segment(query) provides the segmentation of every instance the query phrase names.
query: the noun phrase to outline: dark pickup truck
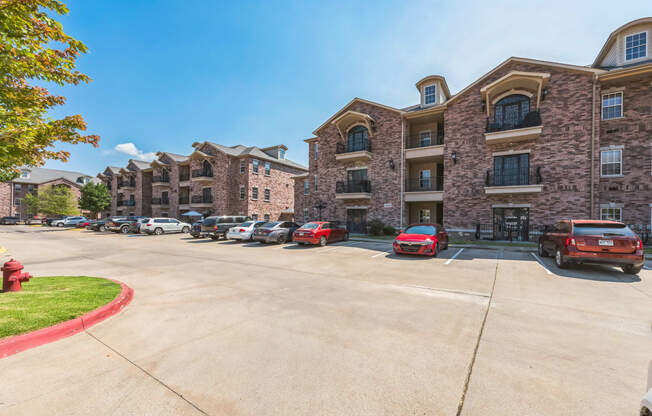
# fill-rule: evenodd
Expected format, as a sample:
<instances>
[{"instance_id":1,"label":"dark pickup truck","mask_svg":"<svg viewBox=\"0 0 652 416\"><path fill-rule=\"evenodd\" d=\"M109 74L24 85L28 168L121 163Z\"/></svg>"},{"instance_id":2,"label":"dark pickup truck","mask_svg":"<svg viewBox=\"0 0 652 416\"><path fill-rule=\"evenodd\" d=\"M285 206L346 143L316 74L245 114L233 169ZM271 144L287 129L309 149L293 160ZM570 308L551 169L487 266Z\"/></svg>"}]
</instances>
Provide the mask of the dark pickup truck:
<instances>
[{"instance_id":1,"label":"dark pickup truck","mask_svg":"<svg viewBox=\"0 0 652 416\"><path fill-rule=\"evenodd\" d=\"M127 218L128 217L124 217L116 216L117 217L107 218L91 221L86 227L87 230L98 231L102 232L106 231L106 223L107 221L116 220L122 220Z\"/></svg>"},{"instance_id":2,"label":"dark pickup truck","mask_svg":"<svg viewBox=\"0 0 652 416\"><path fill-rule=\"evenodd\" d=\"M245 216L212 216L204 219L201 225L201 230L200 237L207 236L214 240L218 240L220 237L225 238L226 234L229 229L246 221L250 221L252 218Z\"/></svg>"},{"instance_id":3,"label":"dark pickup truck","mask_svg":"<svg viewBox=\"0 0 652 416\"><path fill-rule=\"evenodd\" d=\"M127 234L135 228L135 224L141 219L147 217L139 216L130 216L122 219L118 218L112 218L106 221L105 226L106 230Z\"/></svg>"},{"instance_id":4,"label":"dark pickup truck","mask_svg":"<svg viewBox=\"0 0 652 416\"><path fill-rule=\"evenodd\" d=\"M16 225L20 222L19 217L15 216L5 216L0 219L0 224L5 225Z\"/></svg>"}]
</instances>

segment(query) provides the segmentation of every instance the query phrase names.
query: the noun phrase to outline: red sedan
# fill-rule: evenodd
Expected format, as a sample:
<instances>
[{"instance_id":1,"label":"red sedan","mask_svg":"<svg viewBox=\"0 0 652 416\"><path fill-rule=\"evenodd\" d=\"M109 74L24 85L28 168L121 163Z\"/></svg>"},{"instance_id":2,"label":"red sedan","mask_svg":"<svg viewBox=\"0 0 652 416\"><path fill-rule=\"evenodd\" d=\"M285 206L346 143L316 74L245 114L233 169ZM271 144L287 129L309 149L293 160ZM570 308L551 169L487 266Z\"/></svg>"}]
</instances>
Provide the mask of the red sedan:
<instances>
[{"instance_id":1,"label":"red sedan","mask_svg":"<svg viewBox=\"0 0 652 416\"><path fill-rule=\"evenodd\" d=\"M76 228L84 228L90 225L90 221L88 220L80 222L76 225Z\"/></svg>"},{"instance_id":2,"label":"red sedan","mask_svg":"<svg viewBox=\"0 0 652 416\"><path fill-rule=\"evenodd\" d=\"M395 254L415 254L432 256L436 256L440 250L444 250L448 248L448 236L446 231L441 225L433 224L415 224L409 226L398 235L393 243L393 250Z\"/></svg>"},{"instance_id":3,"label":"red sedan","mask_svg":"<svg viewBox=\"0 0 652 416\"><path fill-rule=\"evenodd\" d=\"M299 244L308 244L324 246L328 243L348 240L348 231L344 225L334 221L332 222L321 221L317 222L310 222L305 224L296 230L293 234L292 241L296 242Z\"/></svg>"}]
</instances>

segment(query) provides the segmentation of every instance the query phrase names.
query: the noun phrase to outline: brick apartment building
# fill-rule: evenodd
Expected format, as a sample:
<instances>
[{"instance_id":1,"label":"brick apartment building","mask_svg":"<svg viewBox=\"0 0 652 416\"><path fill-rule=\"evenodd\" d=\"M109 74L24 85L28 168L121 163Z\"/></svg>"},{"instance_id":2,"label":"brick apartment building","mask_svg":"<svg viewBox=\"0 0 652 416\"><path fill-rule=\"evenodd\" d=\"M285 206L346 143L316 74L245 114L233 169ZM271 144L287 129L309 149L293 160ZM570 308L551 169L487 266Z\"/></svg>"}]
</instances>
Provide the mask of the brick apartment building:
<instances>
[{"instance_id":1,"label":"brick apartment building","mask_svg":"<svg viewBox=\"0 0 652 416\"><path fill-rule=\"evenodd\" d=\"M108 185L112 198L111 209L104 215L134 215L179 217L189 211L196 211L204 215L246 215L261 219L275 219L292 217L294 206L293 178L308 171L304 166L285 158L287 147L280 145L266 148L250 147L239 145L230 147L210 142L196 142L190 155L185 156L166 152L157 152L157 159L150 163L131 159L125 168L109 166L98 177Z\"/></svg>"},{"instance_id":2,"label":"brick apartment building","mask_svg":"<svg viewBox=\"0 0 652 416\"><path fill-rule=\"evenodd\" d=\"M22 202L27 194L37 194L38 190L51 186L64 186L69 188L73 195L78 200L81 194L81 189L87 182L97 180L89 175L78 172L41 168L22 168L19 177L10 182L0 183L0 216L17 216L21 219L25 219L31 217L26 213L26 208Z\"/></svg>"},{"instance_id":3,"label":"brick apartment building","mask_svg":"<svg viewBox=\"0 0 652 416\"><path fill-rule=\"evenodd\" d=\"M611 34L591 66L583 66L511 57L456 94L451 96L443 76L428 76L416 83L420 104L400 109L356 98L342 108L313 132L315 137L305 140L309 146L309 172L295 177L295 216L298 221L326 218L346 221L352 232L364 232L366 221L376 218L396 227L419 222L439 222L452 232L473 233L478 229L497 239L512 237L526 239L532 226L549 224L561 218L611 218L650 228L652 217L652 50L649 39L652 27L652 18L643 18L623 25Z\"/></svg>"}]
</instances>

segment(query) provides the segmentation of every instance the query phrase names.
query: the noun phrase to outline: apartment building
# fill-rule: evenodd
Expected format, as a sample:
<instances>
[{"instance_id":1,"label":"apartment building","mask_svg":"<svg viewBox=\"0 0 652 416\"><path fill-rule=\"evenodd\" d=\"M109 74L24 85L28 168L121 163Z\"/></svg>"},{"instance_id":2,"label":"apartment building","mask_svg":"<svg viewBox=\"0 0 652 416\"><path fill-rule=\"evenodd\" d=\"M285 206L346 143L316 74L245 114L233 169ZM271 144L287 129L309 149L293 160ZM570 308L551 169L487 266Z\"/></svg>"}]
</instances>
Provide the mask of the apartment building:
<instances>
[{"instance_id":1,"label":"apartment building","mask_svg":"<svg viewBox=\"0 0 652 416\"><path fill-rule=\"evenodd\" d=\"M253 218L274 220L293 217L294 211L294 183L292 178L308 171L305 167L286 158L287 146L281 145L264 148L242 146L225 146L208 141L193 143L190 155L182 155L166 152L158 152L156 160L150 163L132 160L123 168L109 166L98 177L111 188L112 206L107 215L132 215L180 217L186 212L195 211L205 215L248 215Z\"/></svg>"},{"instance_id":2,"label":"apartment building","mask_svg":"<svg viewBox=\"0 0 652 416\"><path fill-rule=\"evenodd\" d=\"M466 234L480 231L498 239L508 238L528 239L528 231L532 226L549 224L561 218L607 218L650 226L652 218L652 61L649 40L652 18L642 18L624 25L612 33L592 65L584 66L511 57L453 96L442 75L427 76L417 82L418 104L401 109L357 98L353 99L314 131L314 137L305 140L309 146L309 172L295 177L295 209L297 221L325 218L347 221L351 232L364 232L366 221L376 218L396 227L419 222L443 223L449 231Z\"/></svg>"},{"instance_id":3,"label":"apartment building","mask_svg":"<svg viewBox=\"0 0 652 416\"><path fill-rule=\"evenodd\" d=\"M51 186L64 186L70 189L73 195L77 200L81 195L81 188L87 183L96 179L86 174L78 172L41 168L21 168L19 177L10 182L6 182L0 183L0 216L17 216L21 219L25 219L31 217L26 213L26 208L22 202L27 194L37 194L38 190Z\"/></svg>"}]
</instances>

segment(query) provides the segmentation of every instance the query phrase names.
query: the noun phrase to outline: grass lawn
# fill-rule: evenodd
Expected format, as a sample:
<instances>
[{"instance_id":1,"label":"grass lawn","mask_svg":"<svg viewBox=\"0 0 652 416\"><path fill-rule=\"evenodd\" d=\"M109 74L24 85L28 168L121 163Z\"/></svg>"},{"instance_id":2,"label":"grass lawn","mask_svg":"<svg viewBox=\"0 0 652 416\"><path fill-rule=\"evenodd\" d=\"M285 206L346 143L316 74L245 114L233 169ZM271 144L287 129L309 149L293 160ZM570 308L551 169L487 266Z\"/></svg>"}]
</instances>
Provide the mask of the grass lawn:
<instances>
[{"instance_id":1,"label":"grass lawn","mask_svg":"<svg viewBox=\"0 0 652 416\"><path fill-rule=\"evenodd\" d=\"M379 236L363 234L350 234L350 238L361 238L373 240L387 240L391 241L395 239L396 235L379 235Z\"/></svg>"},{"instance_id":2,"label":"grass lawn","mask_svg":"<svg viewBox=\"0 0 652 416\"><path fill-rule=\"evenodd\" d=\"M452 244L475 245L484 246L495 246L518 247L537 247L536 243L532 242L528 242L516 241L512 242L502 241L474 240L466 241L467 240L450 240L449 243Z\"/></svg>"},{"instance_id":3,"label":"grass lawn","mask_svg":"<svg viewBox=\"0 0 652 416\"><path fill-rule=\"evenodd\" d=\"M120 293L121 289L120 285L109 280L84 276L54 276L33 278L23 285L22 291L14 292L0 293L0 338L23 333L49 326L78 317L111 301Z\"/></svg>"}]
</instances>

